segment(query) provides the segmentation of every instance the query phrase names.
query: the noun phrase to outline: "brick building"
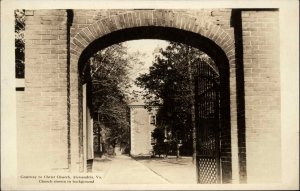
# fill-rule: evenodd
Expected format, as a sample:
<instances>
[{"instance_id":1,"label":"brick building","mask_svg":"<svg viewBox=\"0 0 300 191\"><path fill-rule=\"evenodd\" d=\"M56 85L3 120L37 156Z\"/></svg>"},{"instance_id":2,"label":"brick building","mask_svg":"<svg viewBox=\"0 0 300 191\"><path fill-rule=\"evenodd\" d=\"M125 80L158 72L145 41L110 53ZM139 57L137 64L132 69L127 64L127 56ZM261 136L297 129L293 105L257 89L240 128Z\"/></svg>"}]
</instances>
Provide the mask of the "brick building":
<instances>
[{"instance_id":1,"label":"brick building","mask_svg":"<svg viewBox=\"0 0 300 191\"><path fill-rule=\"evenodd\" d=\"M130 111L130 155L133 156L150 156L153 148L151 143L153 142L151 136L152 131L155 129L157 108L155 107L151 107L151 111L145 108L145 105L143 101L137 101L139 102L134 102L130 104L129 103Z\"/></svg>"},{"instance_id":2,"label":"brick building","mask_svg":"<svg viewBox=\"0 0 300 191\"><path fill-rule=\"evenodd\" d=\"M86 116L87 107L84 98L87 90L84 86L83 73L86 68L86 60L94 53L113 44L129 40L146 39L161 39L188 44L208 54L216 63L220 72L220 104L221 110L220 147L219 164L220 172L219 183L259 183L278 182L281 178L281 122L279 46L279 9L227 9L201 9L185 10L175 9L131 10L127 9L113 10L65 10L61 9L51 10L26 10L25 47L25 81L22 89L17 89L17 130L18 172L39 171L46 172L60 171L75 172L84 172L88 154L87 144L91 145L86 139L89 131ZM138 151L134 154L142 153L147 151Z\"/></svg>"}]
</instances>

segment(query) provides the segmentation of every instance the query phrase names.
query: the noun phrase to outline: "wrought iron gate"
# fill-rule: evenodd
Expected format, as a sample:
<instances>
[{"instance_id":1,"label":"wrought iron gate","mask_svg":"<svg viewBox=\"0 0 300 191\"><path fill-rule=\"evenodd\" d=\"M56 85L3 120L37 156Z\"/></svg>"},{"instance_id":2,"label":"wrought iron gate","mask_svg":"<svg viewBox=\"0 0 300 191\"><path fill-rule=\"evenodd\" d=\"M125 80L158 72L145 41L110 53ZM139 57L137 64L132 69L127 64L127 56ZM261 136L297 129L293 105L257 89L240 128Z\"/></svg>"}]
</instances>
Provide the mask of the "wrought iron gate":
<instances>
[{"instance_id":1,"label":"wrought iron gate","mask_svg":"<svg viewBox=\"0 0 300 191\"><path fill-rule=\"evenodd\" d=\"M203 62L199 62L197 65L197 70L195 78L195 116L197 144L197 151L196 160L198 183L203 184L217 184L221 182L221 178L220 153L219 122L219 74L210 67L207 63Z\"/></svg>"}]
</instances>

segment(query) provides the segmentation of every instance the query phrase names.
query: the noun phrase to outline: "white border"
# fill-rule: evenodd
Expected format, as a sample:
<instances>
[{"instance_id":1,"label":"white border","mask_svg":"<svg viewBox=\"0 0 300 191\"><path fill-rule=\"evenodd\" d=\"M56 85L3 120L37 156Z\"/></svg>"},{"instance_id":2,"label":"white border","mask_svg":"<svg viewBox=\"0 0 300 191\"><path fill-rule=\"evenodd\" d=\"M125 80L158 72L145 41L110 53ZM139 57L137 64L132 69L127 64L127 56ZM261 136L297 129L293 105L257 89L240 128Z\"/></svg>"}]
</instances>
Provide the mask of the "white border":
<instances>
[{"instance_id":1,"label":"white border","mask_svg":"<svg viewBox=\"0 0 300 191\"><path fill-rule=\"evenodd\" d=\"M166 190L173 189L179 190L186 189L203 189L207 190L214 189L232 190L241 189L295 189L299 188L299 35L299 2L295 0L283 1L278 1L255 0L249 1L241 0L229 1L225 0L185 1L146 1L112 0L108 1L76 0L2 0L1 3L1 189L8 190L25 190L64 189L78 190L99 189L103 190L114 189L120 190L125 189L145 189L149 190L162 189ZM106 185L78 186L50 187L46 188L42 185L20 186L16 185L16 113L16 102L15 98L16 94L15 90L16 84L14 76L14 17L13 10L18 8L27 9L130 9L134 8L177 9L228 8L280 8L280 25L281 29L280 34L281 80L282 140L282 147L283 171L282 175L283 179L283 183L264 185L190 185Z\"/></svg>"}]
</instances>

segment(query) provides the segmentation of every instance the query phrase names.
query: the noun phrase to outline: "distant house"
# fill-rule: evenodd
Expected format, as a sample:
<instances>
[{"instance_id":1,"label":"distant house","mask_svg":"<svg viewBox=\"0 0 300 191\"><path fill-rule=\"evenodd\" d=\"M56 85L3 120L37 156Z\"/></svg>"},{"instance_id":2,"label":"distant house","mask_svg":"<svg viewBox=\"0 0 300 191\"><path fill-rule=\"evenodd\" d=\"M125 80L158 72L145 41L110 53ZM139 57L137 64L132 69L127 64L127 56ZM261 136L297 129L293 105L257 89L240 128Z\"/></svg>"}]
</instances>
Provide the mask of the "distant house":
<instances>
[{"instance_id":1,"label":"distant house","mask_svg":"<svg viewBox=\"0 0 300 191\"><path fill-rule=\"evenodd\" d=\"M130 154L133 156L147 156L151 155L153 141L152 142L151 132L155 129L156 123L156 116L158 107L151 107L151 111L148 111L145 107L145 105L143 101L139 101L129 104L130 110L130 134L131 149Z\"/></svg>"}]
</instances>

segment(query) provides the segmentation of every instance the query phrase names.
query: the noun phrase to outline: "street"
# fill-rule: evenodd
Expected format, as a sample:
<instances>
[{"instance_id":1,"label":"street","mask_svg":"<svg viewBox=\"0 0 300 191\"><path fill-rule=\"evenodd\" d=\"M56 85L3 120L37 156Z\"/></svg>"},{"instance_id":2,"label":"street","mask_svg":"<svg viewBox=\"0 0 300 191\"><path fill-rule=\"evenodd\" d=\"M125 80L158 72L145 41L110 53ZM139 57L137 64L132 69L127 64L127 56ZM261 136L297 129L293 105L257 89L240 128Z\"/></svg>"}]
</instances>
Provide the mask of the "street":
<instances>
[{"instance_id":1,"label":"street","mask_svg":"<svg viewBox=\"0 0 300 191\"><path fill-rule=\"evenodd\" d=\"M179 158L177 161L176 158L162 159L164 158L147 159L143 159L135 160L128 156L122 155L118 155L113 158L95 158L93 163L92 172L95 173L103 173L103 184L196 184L196 171L194 166L191 161L191 158Z\"/></svg>"}]
</instances>

